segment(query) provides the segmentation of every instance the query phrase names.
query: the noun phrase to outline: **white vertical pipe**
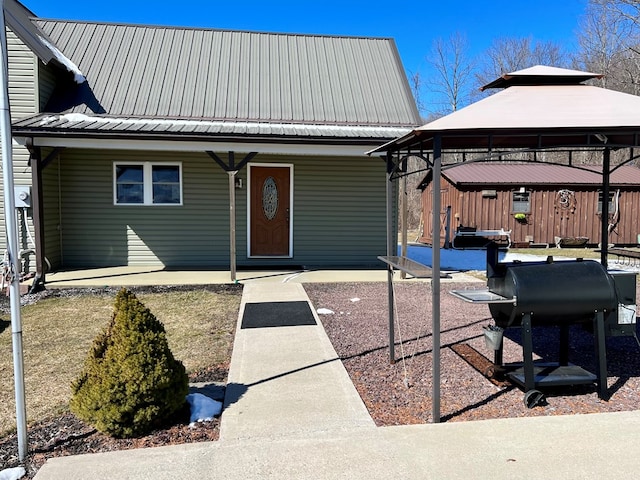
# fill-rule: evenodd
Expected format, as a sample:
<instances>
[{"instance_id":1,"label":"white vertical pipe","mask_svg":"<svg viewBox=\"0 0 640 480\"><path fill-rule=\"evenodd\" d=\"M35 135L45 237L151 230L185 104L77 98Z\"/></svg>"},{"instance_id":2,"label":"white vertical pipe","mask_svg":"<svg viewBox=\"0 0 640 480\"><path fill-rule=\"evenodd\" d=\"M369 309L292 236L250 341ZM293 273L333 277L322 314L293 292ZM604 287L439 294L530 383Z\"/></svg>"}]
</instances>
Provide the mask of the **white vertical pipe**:
<instances>
[{"instance_id":1,"label":"white vertical pipe","mask_svg":"<svg viewBox=\"0 0 640 480\"><path fill-rule=\"evenodd\" d=\"M25 401L22 332L20 309L20 295L18 254L18 236L17 221L15 209L13 167L12 158L12 142L10 109L8 91L8 65L7 42L4 9L4 0L0 0L0 58L1 62L0 83L0 128L2 160L2 170L4 194L4 210L7 241L7 248L11 271L10 294L10 301L13 353L16 412L19 460L24 462L27 452L26 406Z\"/></svg>"}]
</instances>

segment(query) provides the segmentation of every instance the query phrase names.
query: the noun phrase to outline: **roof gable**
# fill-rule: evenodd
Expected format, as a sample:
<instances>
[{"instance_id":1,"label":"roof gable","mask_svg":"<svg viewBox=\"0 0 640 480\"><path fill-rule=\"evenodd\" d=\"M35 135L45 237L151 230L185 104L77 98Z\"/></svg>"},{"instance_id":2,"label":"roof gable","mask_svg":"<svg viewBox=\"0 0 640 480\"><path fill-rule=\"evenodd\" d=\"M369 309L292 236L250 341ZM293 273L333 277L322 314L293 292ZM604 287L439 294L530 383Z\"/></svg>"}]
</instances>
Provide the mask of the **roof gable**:
<instances>
[{"instance_id":1,"label":"roof gable","mask_svg":"<svg viewBox=\"0 0 640 480\"><path fill-rule=\"evenodd\" d=\"M6 24L24 44L28 46L41 61L46 64L54 58L55 56L51 49L42 40L43 34L36 25L30 20L34 17L33 13L20 3L14 0L8 0L4 2L5 18Z\"/></svg>"},{"instance_id":2,"label":"roof gable","mask_svg":"<svg viewBox=\"0 0 640 480\"><path fill-rule=\"evenodd\" d=\"M342 125L415 126L421 122L394 44L391 39L281 34L47 20L38 20L38 24L64 53L75 61L87 77L88 85L58 97L58 103L47 106L49 112L104 113L114 116L148 117Z\"/></svg>"}]
</instances>

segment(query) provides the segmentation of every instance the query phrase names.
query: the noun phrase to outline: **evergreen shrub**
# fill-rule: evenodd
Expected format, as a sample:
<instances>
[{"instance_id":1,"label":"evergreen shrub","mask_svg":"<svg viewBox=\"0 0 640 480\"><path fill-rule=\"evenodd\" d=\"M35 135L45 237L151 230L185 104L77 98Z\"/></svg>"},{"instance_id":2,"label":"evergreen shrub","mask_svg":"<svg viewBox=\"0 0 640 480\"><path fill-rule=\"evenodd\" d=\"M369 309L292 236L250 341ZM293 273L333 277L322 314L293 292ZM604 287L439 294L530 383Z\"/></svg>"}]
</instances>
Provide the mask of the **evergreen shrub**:
<instances>
[{"instance_id":1,"label":"evergreen shrub","mask_svg":"<svg viewBox=\"0 0 640 480\"><path fill-rule=\"evenodd\" d=\"M95 339L79 376L72 384L71 411L101 431L117 438L126 438L144 435L165 422L185 405L188 388L188 379L183 363L175 359L168 345L164 326L131 292L123 288L116 295L113 316L107 326Z\"/></svg>"}]
</instances>

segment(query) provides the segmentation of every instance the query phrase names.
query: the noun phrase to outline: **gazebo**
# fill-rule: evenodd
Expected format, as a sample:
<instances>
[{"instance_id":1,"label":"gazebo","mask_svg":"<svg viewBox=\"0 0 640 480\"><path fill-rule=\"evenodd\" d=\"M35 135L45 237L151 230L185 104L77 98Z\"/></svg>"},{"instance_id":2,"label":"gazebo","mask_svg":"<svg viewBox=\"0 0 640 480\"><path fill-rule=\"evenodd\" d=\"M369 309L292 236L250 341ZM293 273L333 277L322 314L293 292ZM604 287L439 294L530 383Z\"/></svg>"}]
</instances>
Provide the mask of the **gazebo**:
<instances>
[{"instance_id":1,"label":"gazebo","mask_svg":"<svg viewBox=\"0 0 640 480\"><path fill-rule=\"evenodd\" d=\"M432 227L433 231L432 282L433 381L432 422L440 422L440 244L437 232L441 232L441 211L440 186L441 172L454 157L456 162L473 156L473 161L510 159L515 154L533 154L536 162L539 152L554 152L563 157L562 163L572 164L575 151L597 152L602 155L602 199L609 198L609 181L611 173L620 166L632 162L638 157L634 149L640 146L640 97L584 84L590 80L602 77L598 74L545 66L536 66L506 74L483 87L482 90L498 88L502 90L471 105L416 129L367 153L371 155L385 154L390 183L401 176L407 157L419 157L425 161L433 179L433 198ZM606 268L608 249L608 201L602 201L601 262ZM395 255L396 242L393 234L389 231L388 256ZM392 210L388 194L388 211ZM612 151L616 153L613 162Z\"/></svg>"}]
</instances>

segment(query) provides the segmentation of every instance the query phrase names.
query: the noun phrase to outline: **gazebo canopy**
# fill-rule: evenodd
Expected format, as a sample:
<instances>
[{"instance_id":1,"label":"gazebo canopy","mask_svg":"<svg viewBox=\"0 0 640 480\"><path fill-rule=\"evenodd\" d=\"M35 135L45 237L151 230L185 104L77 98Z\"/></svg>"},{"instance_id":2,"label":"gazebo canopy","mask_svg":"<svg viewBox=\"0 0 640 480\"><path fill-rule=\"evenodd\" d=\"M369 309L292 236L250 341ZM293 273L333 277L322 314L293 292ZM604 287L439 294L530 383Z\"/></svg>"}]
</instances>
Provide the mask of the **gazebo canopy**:
<instances>
[{"instance_id":1,"label":"gazebo canopy","mask_svg":"<svg viewBox=\"0 0 640 480\"><path fill-rule=\"evenodd\" d=\"M420 127L368 153L402 151L407 149L426 151L433 149L433 138L438 134L442 140L442 149L489 149L514 148L540 149L562 147L602 147L604 138L610 147L622 147L638 146L640 129L640 97L581 83L602 76L598 74L544 66L537 66L507 74L482 88L504 88L500 92Z\"/></svg>"},{"instance_id":2,"label":"gazebo canopy","mask_svg":"<svg viewBox=\"0 0 640 480\"><path fill-rule=\"evenodd\" d=\"M611 169L611 151L627 147L631 152L621 164L636 159L632 148L640 146L640 97L584 84L588 80L601 77L597 74L543 66L536 66L504 75L482 88L504 88L500 92L414 130L367 153L372 154L386 154L390 181L396 178L393 174L407 156L416 155L428 159L433 179L432 226L435 239L439 238L441 219L440 177L443 159L448 152L469 151L499 158L504 155L523 150L593 150L602 152L602 186L603 198L608 198ZM432 257L433 391L432 406L434 423L440 420L440 243L437 239L433 243ZM603 202L601 233L601 262L606 267L608 239L608 202ZM389 280L390 288L389 299L390 352L393 356L393 298L391 285L393 276L390 268ZM388 256L395 246L389 240ZM388 194L389 212L391 207Z\"/></svg>"}]
</instances>

